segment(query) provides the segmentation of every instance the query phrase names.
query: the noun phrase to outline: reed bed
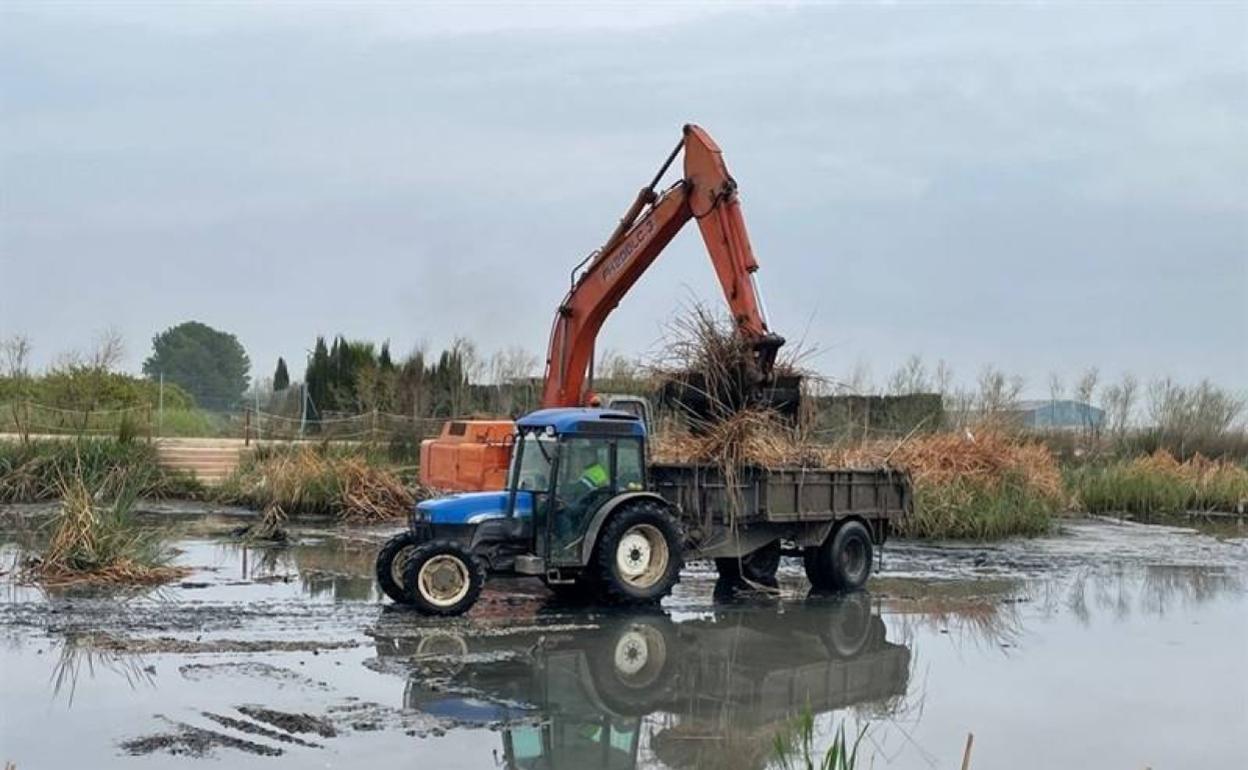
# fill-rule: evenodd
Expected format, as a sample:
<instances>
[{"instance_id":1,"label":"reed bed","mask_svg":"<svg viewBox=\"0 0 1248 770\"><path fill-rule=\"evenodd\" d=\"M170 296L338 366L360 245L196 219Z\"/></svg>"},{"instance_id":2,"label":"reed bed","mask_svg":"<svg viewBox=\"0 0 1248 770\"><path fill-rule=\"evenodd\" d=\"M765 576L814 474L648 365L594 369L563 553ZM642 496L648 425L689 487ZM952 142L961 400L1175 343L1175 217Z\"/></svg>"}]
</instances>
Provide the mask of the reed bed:
<instances>
[{"instance_id":1,"label":"reed bed","mask_svg":"<svg viewBox=\"0 0 1248 770\"><path fill-rule=\"evenodd\" d=\"M1248 508L1248 468L1227 460L1211 460L1200 455L1181 462L1164 449L1150 455L1073 469L1068 474L1068 482L1082 509L1091 513L1122 513L1143 515L1203 511L1245 512Z\"/></svg>"},{"instance_id":2,"label":"reed bed","mask_svg":"<svg viewBox=\"0 0 1248 770\"><path fill-rule=\"evenodd\" d=\"M218 490L219 500L266 509L275 506L286 514L323 514L357 522L379 521L405 517L417 501L431 493L413 480L404 476L402 470L384 464L363 453L332 451L322 447L300 446L265 450L244 461L236 472Z\"/></svg>"},{"instance_id":3,"label":"reed bed","mask_svg":"<svg viewBox=\"0 0 1248 770\"><path fill-rule=\"evenodd\" d=\"M21 578L49 587L79 584L112 585L155 585L179 579L189 572L187 568L170 565L174 552L166 543L164 535L160 530L142 525L133 514L135 504L146 488L145 478L120 470L93 486L84 471L80 469L61 478L58 491L61 506L50 524L52 530L48 545L41 555L27 559Z\"/></svg>"},{"instance_id":4,"label":"reed bed","mask_svg":"<svg viewBox=\"0 0 1248 770\"><path fill-rule=\"evenodd\" d=\"M194 497L203 492L201 487L191 476L159 467L154 447L141 442L124 442L113 439L67 439L23 442L0 442L0 503L28 503L55 500L61 496L63 480L72 476L81 478L84 484L93 489L121 478L144 477L143 494L150 497Z\"/></svg>"}]
</instances>

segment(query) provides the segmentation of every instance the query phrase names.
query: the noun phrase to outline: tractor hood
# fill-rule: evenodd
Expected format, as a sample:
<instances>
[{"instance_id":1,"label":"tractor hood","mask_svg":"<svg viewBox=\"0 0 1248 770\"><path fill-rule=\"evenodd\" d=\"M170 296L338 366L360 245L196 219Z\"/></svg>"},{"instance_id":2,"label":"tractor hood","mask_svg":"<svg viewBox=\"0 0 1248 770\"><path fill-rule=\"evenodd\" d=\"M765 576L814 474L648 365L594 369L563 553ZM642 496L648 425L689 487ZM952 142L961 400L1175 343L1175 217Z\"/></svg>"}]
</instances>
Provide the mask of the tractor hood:
<instances>
[{"instance_id":1,"label":"tractor hood","mask_svg":"<svg viewBox=\"0 0 1248 770\"><path fill-rule=\"evenodd\" d=\"M485 520L506 516L510 492L505 490L456 494L420 502L415 506L425 520L433 524L474 524ZM520 491L516 492L516 516L527 517L531 516L533 507L533 492Z\"/></svg>"}]
</instances>

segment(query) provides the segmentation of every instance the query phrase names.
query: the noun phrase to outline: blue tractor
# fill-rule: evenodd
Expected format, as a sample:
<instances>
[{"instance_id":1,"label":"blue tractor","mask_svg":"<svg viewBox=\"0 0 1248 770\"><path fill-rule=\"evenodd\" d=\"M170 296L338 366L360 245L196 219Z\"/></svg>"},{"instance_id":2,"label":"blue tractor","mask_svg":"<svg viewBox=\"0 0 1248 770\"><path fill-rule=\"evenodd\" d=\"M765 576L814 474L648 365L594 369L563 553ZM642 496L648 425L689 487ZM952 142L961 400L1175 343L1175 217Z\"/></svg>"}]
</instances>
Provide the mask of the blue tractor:
<instances>
[{"instance_id":1,"label":"blue tractor","mask_svg":"<svg viewBox=\"0 0 1248 770\"><path fill-rule=\"evenodd\" d=\"M538 576L557 593L590 592L599 600L621 606L656 602L671 592L682 567L682 533L675 507L647 485L645 423L634 413L587 408L556 408L537 411L517 420L511 466L504 490L456 494L418 503L407 530L388 541L377 558L377 583L391 599L431 615L456 615L467 611L479 598L487 573Z\"/></svg>"}]
</instances>

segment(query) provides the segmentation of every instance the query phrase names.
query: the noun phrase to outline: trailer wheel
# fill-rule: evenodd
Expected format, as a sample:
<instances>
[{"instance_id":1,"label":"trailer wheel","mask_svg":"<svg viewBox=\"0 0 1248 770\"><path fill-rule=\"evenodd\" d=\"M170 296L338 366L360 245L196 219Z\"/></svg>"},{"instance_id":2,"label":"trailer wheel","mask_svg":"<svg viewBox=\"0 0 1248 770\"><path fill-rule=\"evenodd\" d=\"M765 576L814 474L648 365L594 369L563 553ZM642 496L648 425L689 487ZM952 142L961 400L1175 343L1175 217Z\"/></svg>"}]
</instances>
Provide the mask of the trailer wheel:
<instances>
[{"instance_id":1,"label":"trailer wheel","mask_svg":"<svg viewBox=\"0 0 1248 770\"><path fill-rule=\"evenodd\" d=\"M389 538L378 553L375 565L376 580L383 592L395 603L406 605L411 604L411 598L406 592L403 586L403 570L412 553L423 541L410 531L406 531Z\"/></svg>"},{"instance_id":2,"label":"trailer wheel","mask_svg":"<svg viewBox=\"0 0 1248 770\"><path fill-rule=\"evenodd\" d=\"M681 539L677 525L664 507L652 501L642 500L617 512L606 522L595 548L594 558L599 587L604 598L611 603L632 605L656 602L670 593L677 581L682 564Z\"/></svg>"},{"instance_id":3,"label":"trailer wheel","mask_svg":"<svg viewBox=\"0 0 1248 770\"><path fill-rule=\"evenodd\" d=\"M781 553L780 541L776 540L750 553L739 557L727 557L714 559L720 578L737 583L753 583L772 588L778 587L776 575L780 563Z\"/></svg>"},{"instance_id":4,"label":"trailer wheel","mask_svg":"<svg viewBox=\"0 0 1248 770\"><path fill-rule=\"evenodd\" d=\"M865 594L859 593L836 598L831 610L825 641L831 654L842 659L849 659L857 656L867 648L875 630L869 597Z\"/></svg>"},{"instance_id":5,"label":"trailer wheel","mask_svg":"<svg viewBox=\"0 0 1248 770\"><path fill-rule=\"evenodd\" d=\"M873 561L873 544L869 530L862 522L851 520L838 527L822 545L806 549L804 560L806 574L814 588L822 590L847 591L859 590L865 585L870 575Z\"/></svg>"},{"instance_id":6,"label":"trailer wheel","mask_svg":"<svg viewBox=\"0 0 1248 770\"><path fill-rule=\"evenodd\" d=\"M410 555L405 566L403 583L412 605L425 614L447 616L463 614L474 604L480 595L485 579L485 573L479 561L462 544L447 540L436 540L419 545Z\"/></svg>"}]
</instances>

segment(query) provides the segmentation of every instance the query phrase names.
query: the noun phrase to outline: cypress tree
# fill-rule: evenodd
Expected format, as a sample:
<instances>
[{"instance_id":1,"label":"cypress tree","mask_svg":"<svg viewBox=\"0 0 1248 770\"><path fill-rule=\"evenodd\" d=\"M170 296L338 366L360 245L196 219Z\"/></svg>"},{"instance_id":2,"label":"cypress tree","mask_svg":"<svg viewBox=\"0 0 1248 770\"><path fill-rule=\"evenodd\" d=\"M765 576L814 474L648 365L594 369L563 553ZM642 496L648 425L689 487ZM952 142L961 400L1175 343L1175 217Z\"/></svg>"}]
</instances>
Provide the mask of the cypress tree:
<instances>
[{"instance_id":1,"label":"cypress tree","mask_svg":"<svg viewBox=\"0 0 1248 770\"><path fill-rule=\"evenodd\" d=\"M305 379L308 395L312 402L312 413L313 419L318 419L321 411L328 408L330 377L330 355L323 336L318 336L315 344L313 353L308 362L305 372Z\"/></svg>"},{"instance_id":2,"label":"cypress tree","mask_svg":"<svg viewBox=\"0 0 1248 770\"><path fill-rule=\"evenodd\" d=\"M288 388L290 383L289 375L286 363L282 357L279 357L277 363L275 372L273 378L273 386L274 390L279 392Z\"/></svg>"}]
</instances>

